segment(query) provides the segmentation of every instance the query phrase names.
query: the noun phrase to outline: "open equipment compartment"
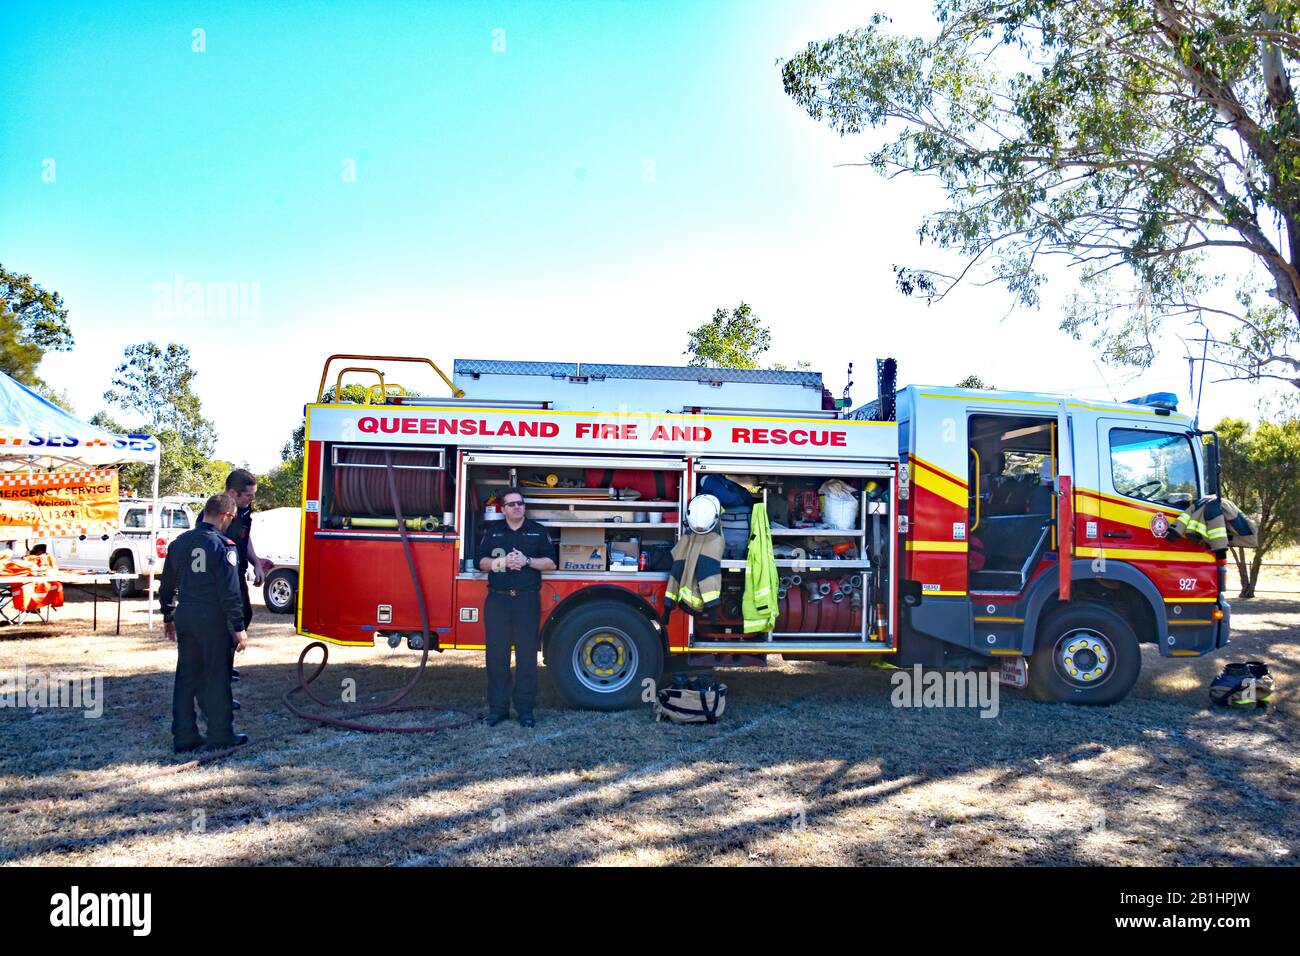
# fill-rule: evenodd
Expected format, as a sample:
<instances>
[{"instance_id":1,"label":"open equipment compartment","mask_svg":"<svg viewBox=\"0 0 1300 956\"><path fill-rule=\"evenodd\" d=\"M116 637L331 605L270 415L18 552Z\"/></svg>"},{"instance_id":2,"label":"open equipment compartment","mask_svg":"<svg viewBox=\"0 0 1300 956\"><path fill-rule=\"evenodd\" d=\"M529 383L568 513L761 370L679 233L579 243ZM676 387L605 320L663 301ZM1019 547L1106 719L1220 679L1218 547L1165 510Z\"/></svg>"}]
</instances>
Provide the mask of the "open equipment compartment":
<instances>
[{"instance_id":1,"label":"open equipment compartment","mask_svg":"<svg viewBox=\"0 0 1300 956\"><path fill-rule=\"evenodd\" d=\"M716 625L708 616L691 619L691 649L730 651L753 649L800 651L890 650L896 646L895 569L895 470L890 464L782 459L727 459L702 457L694 463L691 494L699 493L700 483L709 474L740 476L761 487L753 502L766 502L780 583L778 620L771 632L744 634L739 612L746 561L733 547L739 535L731 535L723 564L723 598ZM851 486L857 494L856 514L850 528L832 527L799 510L820 511L820 503L812 505L822 484L835 478ZM724 534L730 513L723 512ZM748 538L748 521L744 522L744 537Z\"/></svg>"},{"instance_id":2,"label":"open equipment compartment","mask_svg":"<svg viewBox=\"0 0 1300 956\"><path fill-rule=\"evenodd\" d=\"M391 459L393 483L408 530L430 532L442 529L449 524L443 519L451 512L452 487L447 465L450 449L438 446L368 445L338 442L326 444L319 495L323 527L335 529L361 529L394 532L398 530L387 465Z\"/></svg>"},{"instance_id":3,"label":"open equipment compartment","mask_svg":"<svg viewBox=\"0 0 1300 956\"><path fill-rule=\"evenodd\" d=\"M489 502L508 487L518 486L524 491L528 518L547 527L558 548L566 548L566 541L589 543L593 552L600 552L599 568L565 569L544 573L545 579L633 579L666 580L668 569L639 571L638 560L642 551L669 553L679 535L686 464L683 458L603 456L557 453L536 454L468 451L461 455L463 532L460 577L487 578L477 567L474 554L490 520L499 520ZM615 551L632 560L616 564L611 561Z\"/></svg>"},{"instance_id":4,"label":"open equipment compartment","mask_svg":"<svg viewBox=\"0 0 1300 956\"><path fill-rule=\"evenodd\" d=\"M453 599L445 584L454 570L456 539L452 509L456 477L447 466L454 458L454 450L444 446L327 441L320 443L318 479L313 483L319 522L304 543L306 573L300 586L309 594L301 624L307 631L326 633L339 643L372 644L376 639L421 633L425 624L442 635L451 632ZM396 516L388 470L389 459L423 600L419 600ZM421 603L427 611L427 623L421 614Z\"/></svg>"}]
</instances>

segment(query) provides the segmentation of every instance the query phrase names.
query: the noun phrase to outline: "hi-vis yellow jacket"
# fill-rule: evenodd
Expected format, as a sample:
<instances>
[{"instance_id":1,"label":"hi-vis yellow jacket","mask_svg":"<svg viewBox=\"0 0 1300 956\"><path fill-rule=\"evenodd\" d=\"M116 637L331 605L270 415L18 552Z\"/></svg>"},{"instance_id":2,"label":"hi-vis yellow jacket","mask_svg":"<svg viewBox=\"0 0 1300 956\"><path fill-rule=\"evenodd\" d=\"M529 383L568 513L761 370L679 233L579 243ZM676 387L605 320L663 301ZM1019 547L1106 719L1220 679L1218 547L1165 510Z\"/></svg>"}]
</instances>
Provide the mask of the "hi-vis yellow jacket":
<instances>
[{"instance_id":1,"label":"hi-vis yellow jacket","mask_svg":"<svg viewBox=\"0 0 1300 956\"><path fill-rule=\"evenodd\" d=\"M721 561L724 551L724 537L719 527L710 533L689 533L682 537L673 549L673 562L665 595L665 615L678 605L695 614L711 610L719 604L721 589Z\"/></svg>"},{"instance_id":2,"label":"hi-vis yellow jacket","mask_svg":"<svg viewBox=\"0 0 1300 956\"><path fill-rule=\"evenodd\" d=\"M1186 511L1178 516L1168 535L1174 539L1182 537L1196 543L1203 543L1215 552L1225 551L1230 547L1258 547L1256 527L1230 500L1214 496L1207 496L1198 500Z\"/></svg>"},{"instance_id":3,"label":"hi-vis yellow jacket","mask_svg":"<svg viewBox=\"0 0 1300 956\"><path fill-rule=\"evenodd\" d=\"M778 582L778 573L773 553L770 526L765 503L760 502L753 505L750 523L750 535L746 560L745 587L742 601L743 633L767 632L773 630L778 614L777 588Z\"/></svg>"}]
</instances>

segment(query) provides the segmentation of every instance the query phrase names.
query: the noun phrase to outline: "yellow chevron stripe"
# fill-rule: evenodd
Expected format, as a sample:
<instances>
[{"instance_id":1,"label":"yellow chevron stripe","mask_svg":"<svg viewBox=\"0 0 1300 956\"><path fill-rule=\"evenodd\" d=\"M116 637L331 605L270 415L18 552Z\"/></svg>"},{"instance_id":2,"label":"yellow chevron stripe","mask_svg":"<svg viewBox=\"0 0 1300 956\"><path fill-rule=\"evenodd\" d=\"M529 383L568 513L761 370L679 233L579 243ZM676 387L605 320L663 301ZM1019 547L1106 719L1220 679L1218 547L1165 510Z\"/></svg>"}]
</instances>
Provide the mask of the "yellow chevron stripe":
<instances>
[{"instance_id":1,"label":"yellow chevron stripe","mask_svg":"<svg viewBox=\"0 0 1300 956\"><path fill-rule=\"evenodd\" d=\"M1124 560L1157 561L1172 563L1215 563L1216 559L1211 553L1181 552L1123 548L1110 548L1104 549L1093 547L1076 547L1075 552L1076 557L1104 557L1108 560Z\"/></svg>"},{"instance_id":2,"label":"yellow chevron stripe","mask_svg":"<svg viewBox=\"0 0 1300 956\"><path fill-rule=\"evenodd\" d=\"M912 461L935 472L961 486L966 487L967 483L965 479L925 459L913 456Z\"/></svg>"},{"instance_id":3,"label":"yellow chevron stripe","mask_svg":"<svg viewBox=\"0 0 1300 956\"><path fill-rule=\"evenodd\" d=\"M969 550L967 542L930 540L908 540L906 544L906 550L921 552L956 552L965 553Z\"/></svg>"},{"instance_id":4,"label":"yellow chevron stripe","mask_svg":"<svg viewBox=\"0 0 1300 956\"><path fill-rule=\"evenodd\" d=\"M1157 417L1167 418L1173 421L1188 421L1187 416L1175 412L1165 415L1155 411L1141 411L1133 409L1116 409L1079 403L1067 403L1067 408L1081 408L1106 414Z\"/></svg>"},{"instance_id":5,"label":"yellow chevron stripe","mask_svg":"<svg viewBox=\"0 0 1300 956\"><path fill-rule=\"evenodd\" d=\"M964 509L968 507L969 501L966 487L949 478L941 476L922 467L916 467L911 470L912 481L921 487L960 506Z\"/></svg>"},{"instance_id":6,"label":"yellow chevron stripe","mask_svg":"<svg viewBox=\"0 0 1300 956\"><path fill-rule=\"evenodd\" d=\"M1131 526L1149 530L1152 516L1157 512L1147 511L1139 508L1126 506L1080 494L1075 496L1075 509L1078 514L1098 516L1104 519ZM1171 519L1176 517L1178 512L1161 512Z\"/></svg>"},{"instance_id":7,"label":"yellow chevron stripe","mask_svg":"<svg viewBox=\"0 0 1300 956\"><path fill-rule=\"evenodd\" d=\"M1164 602L1173 604L1182 603L1217 603L1218 598L1205 598L1183 597L1177 598L1164 598Z\"/></svg>"},{"instance_id":8,"label":"yellow chevron stripe","mask_svg":"<svg viewBox=\"0 0 1300 956\"><path fill-rule=\"evenodd\" d=\"M996 403L1045 406L1056 407L1058 402L1050 401L1027 400L1012 398L999 398L983 395L976 397L965 395L947 395L931 393L923 393L919 396L923 398L968 401L975 403Z\"/></svg>"}]
</instances>

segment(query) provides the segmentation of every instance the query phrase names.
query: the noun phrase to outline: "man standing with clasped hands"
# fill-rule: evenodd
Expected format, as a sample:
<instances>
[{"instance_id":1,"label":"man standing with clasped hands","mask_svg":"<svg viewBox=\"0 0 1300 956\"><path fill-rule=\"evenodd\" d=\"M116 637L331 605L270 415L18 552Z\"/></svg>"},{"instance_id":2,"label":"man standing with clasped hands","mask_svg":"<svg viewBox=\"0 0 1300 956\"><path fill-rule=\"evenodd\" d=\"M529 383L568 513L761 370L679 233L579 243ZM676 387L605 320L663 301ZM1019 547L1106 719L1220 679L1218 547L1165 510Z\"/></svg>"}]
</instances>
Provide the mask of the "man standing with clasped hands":
<instances>
[{"instance_id":1,"label":"man standing with clasped hands","mask_svg":"<svg viewBox=\"0 0 1300 956\"><path fill-rule=\"evenodd\" d=\"M505 518L491 523L483 537L477 553L479 571L489 572L489 590L484 615L488 685L488 726L495 726L509 717L511 698L510 656L512 643L516 652L516 677L513 690L513 703L522 727L535 727L534 709L537 687L537 657L539 649L540 599L540 572L557 569L558 553L545 528L537 522L526 519L523 491L513 486L501 496Z\"/></svg>"}]
</instances>

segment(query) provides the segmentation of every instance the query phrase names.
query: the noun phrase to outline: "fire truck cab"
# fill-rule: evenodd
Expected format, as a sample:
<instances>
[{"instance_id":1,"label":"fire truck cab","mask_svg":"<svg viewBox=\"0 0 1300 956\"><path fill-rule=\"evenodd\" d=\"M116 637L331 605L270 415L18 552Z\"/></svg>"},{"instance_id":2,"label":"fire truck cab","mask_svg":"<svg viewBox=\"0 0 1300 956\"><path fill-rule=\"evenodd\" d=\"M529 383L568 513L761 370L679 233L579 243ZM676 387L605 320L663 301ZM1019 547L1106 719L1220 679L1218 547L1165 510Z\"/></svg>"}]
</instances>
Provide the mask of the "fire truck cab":
<instances>
[{"instance_id":1,"label":"fire truck cab","mask_svg":"<svg viewBox=\"0 0 1300 956\"><path fill-rule=\"evenodd\" d=\"M1153 643L1164 657L1201 656L1228 644L1230 607L1224 597L1224 561L1203 546L1167 537L1178 515L1204 495L1218 493L1217 446L1176 412L1175 397L1164 392L1125 403L1087 402L1055 395L909 386L898 392L897 409L903 477L905 561L901 594L905 608L906 659L938 666L966 666L992 658L1015 662L1004 670L1012 683L1027 684L1040 698L1106 704L1122 698L1136 681L1141 662L1139 643Z\"/></svg>"},{"instance_id":2,"label":"fire truck cab","mask_svg":"<svg viewBox=\"0 0 1300 956\"><path fill-rule=\"evenodd\" d=\"M1227 644L1228 626L1222 564L1205 548L1164 537L1177 514L1217 487L1217 464L1196 432L1162 395L1128 404L1087 403L1050 395L882 385L886 399L852 411L830 397L816 372L456 360L449 398L412 395L369 364L340 370L335 395L348 371L379 377L362 405L325 403L327 374L337 360L433 363L398 357L331 356L315 404L308 406L297 626L301 635L346 645L483 650L487 575L477 568L477 545L490 521L502 520L494 497L513 484L524 487L529 519L540 521L559 543L560 568L542 577L542 649L551 680L573 706L612 710L639 704L649 681L682 667L763 664L769 656L843 661L871 654L904 665L998 668L1004 679L1052 700L1105 704L1125 696L1138 676L1141 642L1157 643L1163 656L1201 655ZM723 516L724 556L720 605L711 615L663 614L668 570L689 501L712 474L744 490ZM740 612L751 510L760 503L767 510L780 582L779 616L771 631L746 634Z\"/></svg>"}]
</instances>

